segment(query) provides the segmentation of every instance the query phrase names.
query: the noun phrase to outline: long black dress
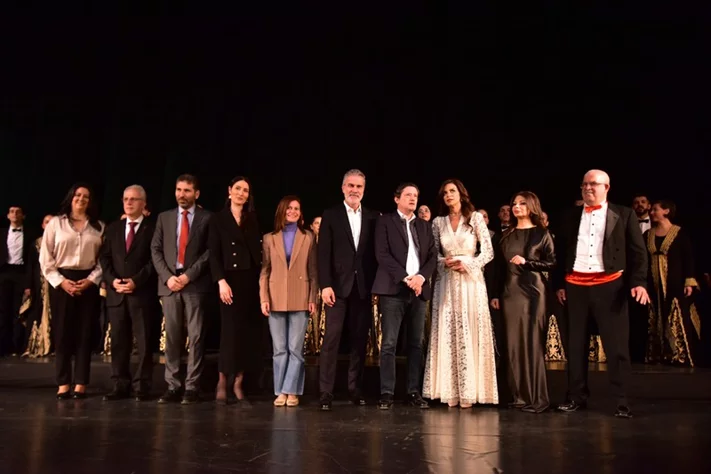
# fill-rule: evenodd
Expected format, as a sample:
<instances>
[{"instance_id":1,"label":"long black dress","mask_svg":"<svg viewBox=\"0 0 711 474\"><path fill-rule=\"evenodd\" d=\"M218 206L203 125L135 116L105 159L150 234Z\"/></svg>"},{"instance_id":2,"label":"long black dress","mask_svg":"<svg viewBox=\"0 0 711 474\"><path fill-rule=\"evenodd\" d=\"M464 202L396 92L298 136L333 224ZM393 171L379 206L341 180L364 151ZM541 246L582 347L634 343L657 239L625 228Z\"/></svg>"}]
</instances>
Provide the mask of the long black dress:
<instances>
[{"instance_id":1,"label":"long black dress","mask_svg":"<svg viewBox=\"0 0 711 474\"><path fill-rule=\"evenodd\" d=\"M547 278L543 273L551 271L555 263L554 243L550 234L545 228L536 227L527 229L514 229L506 231L502 237L497 249L499 289L501 307L504 318L509 385L513 398L513 406L529 411L539 413L545 411L549 405L545 365L546 339L548 323L547 303ZM510 260L517 255L521 256L527 261L522 265L511 264Z\"/></svg>"},{"instance_id":2,"label":"long black dress","mask_svg":"<svg viewBox=\"0 0 711 474\"><path fill-rule=\"evenodd\" d=\"M656 236L653 230L646 232L644 236L650 256L650 280L649 291L652 302L650 306L646 362L664 362L694 367L701 333L701 322L692 297L684 297L684 288L688 286L698 289L699 285L694 277L694 261L691 241L688 235L678 226L673 225L665 236Z\"/></svg>"},{"instance_id":3,"label":"long black dress","mask_svg":"<svg viewBox=\"0 0 711 474\"><path fill-rule=\"evenodd\" d=\"M231 376L255 368L252 363L261 359L261 327L264 323L263 318L260 314L259 293L259 274L261 267L261 254L260 233L256 217L252 212L241 218L241 226L236 223L229 206L222 211L214 215L210 222L208 245L210 253L210 269L215 283L224 278L231 289L233 294L231 306L220 301L221 324L218 369L221 373Z\"/></svg>"}]
</instances>

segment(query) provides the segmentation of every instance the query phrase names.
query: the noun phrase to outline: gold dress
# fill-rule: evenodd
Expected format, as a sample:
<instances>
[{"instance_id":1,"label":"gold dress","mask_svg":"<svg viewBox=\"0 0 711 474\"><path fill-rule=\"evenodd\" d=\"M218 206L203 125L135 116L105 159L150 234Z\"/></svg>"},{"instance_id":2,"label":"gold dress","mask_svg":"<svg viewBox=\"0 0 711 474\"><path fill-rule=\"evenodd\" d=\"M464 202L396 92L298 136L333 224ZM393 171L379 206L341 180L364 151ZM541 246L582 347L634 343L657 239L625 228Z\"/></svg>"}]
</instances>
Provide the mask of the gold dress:
<instances>
[{"instance_id":1,"label":"gold dress","mask_svg":"<svg viewBox=\"0 0 711 474\"><path fill-rule=\"evenodd\" d=\"M41 312L41 316L33 322L30 332L27 348L24 355L31 358L43 357L49 355L51 350L51 311L49 301L49 285L40 271L39 273L39 288L40 294L38 299L33 296L33 305L37 304L41 305L41 309L35 309ZM35 245L38 253L39 253L42 238L40 237L35 241Z\"/></svg>"}]
</instances>

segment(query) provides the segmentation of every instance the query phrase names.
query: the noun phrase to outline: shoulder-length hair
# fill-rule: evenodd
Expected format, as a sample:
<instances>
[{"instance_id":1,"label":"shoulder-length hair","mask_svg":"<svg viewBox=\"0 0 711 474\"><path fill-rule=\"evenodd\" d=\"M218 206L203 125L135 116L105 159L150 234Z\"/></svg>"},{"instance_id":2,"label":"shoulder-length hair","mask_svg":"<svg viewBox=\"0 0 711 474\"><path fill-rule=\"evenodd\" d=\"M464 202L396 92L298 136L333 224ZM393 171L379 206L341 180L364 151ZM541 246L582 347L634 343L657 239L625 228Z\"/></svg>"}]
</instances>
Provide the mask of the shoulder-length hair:
<instances>
[{"instance_id":1,"label":"shoulder-length hair","mask_svg":"<svg viewBox=\"0 0 711 474\"><path fill-rule=\"evenodd\" d=\"M542 218L543 211L539 199L536 194L530 191L520 191L512 196L509 206L513 207L516 197L520 196L524 198L526 202L526 205L529 211L529 217L532 223L537 227L546 228ZM512 216L515 217L512 212Z\"/></svg>"},{"instance_id":2,"label":"shoulder-length hair","mask_svg":"<svg viewBox=\"0 0 711 474\"><path fill-rule=\"evenodd\" d=\"M475 207L471 201L468 191L460 180L455 178L444 180L438 192L439 204L439 216L449 216L449 209L444 200L445 187L449 184L455 185L460 195L462 222L467 226L473 229L470 223L470 219L475 211Z\"/></svg>"},{"instance_id":3,"label":"shoulder-length hair","mask_svg":"<svg viewBox=\"0 0 711 474\"><path fill-rule=\"evenodd\" d=\"M71 220L72 202L74 197L79 188L83 188L87 189L89 193L89 201L86 212L88 219L88 223L95 229L101 231L101 224L98 217L98 213L94 192L88 184L81 182L77 182L67 192L60 205L58 215L61 216L65 216Z\"/></svg>"},{"instance_id":4,"label":"shoulder-length hair","mask_svg":"<svg viewBox=\"0 0 711 474\"><path fill-rule=\"evenodd\" d=\"M252 213L256 212L255 201L252 184L248 178L244 176L236 176L229 181L228 187L231 188L239 181L244 181L248 184L249 188L249 194L248 198L243 207L242 212L242 216ZM231 205L231 201L228 195L225 203L225 207L229 208Z\"/></svg>"},{"instance_id":5,"label":"shoulder-length hair","mask_svg":"<svg viewBox=\"0 0 711 474\"><path fill-rule=\"evenodd\" d=\"M273 235L283 230L286 224L286 212L291 202L295 201L299 203L299 207L302 208L301 199L295 195L287 195L280 200L275 213L274 228ZM297 228L303 233L307 232L304 226L303 208L301 209L299 219L297 222Z\"/></svg>"},{"instance_id":6,"label":"shoulder-length hair","mask_svg":"<svg viewBox=\"0 0 711 474\"><path fill-rule=\"evenodd\" d=\"M663 210L668 210L666 217L670 221L676 218L677 208L674 202L666 199L661 200L655 200L652 205L658 204Z\"/></svg>"}]
</instances>

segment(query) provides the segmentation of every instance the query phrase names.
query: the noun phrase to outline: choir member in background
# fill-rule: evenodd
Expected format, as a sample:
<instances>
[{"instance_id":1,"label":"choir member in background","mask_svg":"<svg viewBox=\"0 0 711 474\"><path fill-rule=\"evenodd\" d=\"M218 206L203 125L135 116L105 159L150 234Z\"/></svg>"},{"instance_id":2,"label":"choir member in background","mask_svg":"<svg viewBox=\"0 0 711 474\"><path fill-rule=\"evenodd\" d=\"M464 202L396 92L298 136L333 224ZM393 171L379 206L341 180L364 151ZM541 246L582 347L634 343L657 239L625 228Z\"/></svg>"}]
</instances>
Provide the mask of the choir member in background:
<instances>
[{"instance_id":1,"label":"choir member in background","mask_svg":"<svg viewBox=\"0 0 711 474\"><path fill-rule=\"evenodd\" d=\"M309 316L316 312L318 297L316 241L314 234L305 230L300 199L295 196L285 196L278 204L275 216L274 231L263 236L263 258L259 284L259 290L262 314L268 318L273 348L273 364L274 392L277 397L273 402L274 406L297 406L304 389L305 373L303 349Z\"/></svg>"},{"instance_id":2,"label":"choir member in background","mask_svg":"<svg viewBox=\"0 0 711 474\"><path fill-rule=\"evenodd\" d=\"M585 207L573 209L563 220L557 250L565 256L560 259L563 272L558 279L558 297L561 303L567 300L569 319L568 365L568 401L558 407L560 411L573 412L586 407L589 394L587 379L588 351L588 317L595 319L607 354L607 369L614 396L617 400L616 417L629 418L633 415L628 405L627 392L631 370L629 347L628 295L632 295L639 304L645 305L650 301L646 290L648 263L647 254L636 217L631 209L607 202L607 197L610 187L610 178L604 171L590 170L584 177L580 187Z\"/></svg>"},{"instance_id":3,"label":"choir member in background","mask_svg":"<svg viewBox=\"0 0 711 474\"><path fill-rule=\"evenodd\" d=\"M483 267L493 259L493 250L489 233L481 215L475 212L467 191L463 184L458 179L449 179L443 183L439 191L440 215L433 220L434 247L439 251L437 273L433 301L431 338L426 363L423 390L423 397L437 399L451 407L470 408L474 403L497 404L498 398L494 341L486 287L483 274ZM479 242L481 252L476 255Z\"/></svg>"},{"instance_id":4,"label":"choir member in background","mask_svg":"<svg viewBox=\"0 0 711 474\"><path fill-rule=\"evenodd\" d=\"M630 297L629 310L630 331L629 336L630 356L633 363L644 363L647 355L649 315L649 311L647 307L635 304ZM651 206L650 202L646 195L642 194L636 194L632 202L632 207L637 217L640 230L643 234L651 228L650 216L649 213Z\"/></svg>"},{"instance_id":5,"label":"choir member in background","mask_svg":"<svg viewBox=\"0 0 711 474\"><path fill-rule=\"evenodd\" d=\"M316 239L317 242L318 240L322 217L320 216L316 216L312 221L310 225L310 228L314 235Z\"/></svg>"},{"instance_id":6,"label":"choir member in background","mask_svg":"<svg viewBox=\"0 0 711 474\"><path fill-rule=\"evenodd\" d=\"M24 226L25 215L21 206L11 206L8 211L7 218L10 226L0 230L0 357L13 354L22 354L25 348L26 334L27 329L20 320L19 315L23 300L29 298L31 293L32 262L33 248L31 235Z\"/></svg>"},{"instance_id":7,"label":"choir member in background","mask_svg":"<svg viewBox=\"0 0 711 474\"><path fill-rule=\"evenodd\" d=\"M254 191L248 178L239 175L230 181L227 189L228 197L225 208L213 216L210 223L209 242L210 267L213 281L218 282L219 290L221 323L220 348L218 365L219 377L216 393L216 403L225 405L228 401L227 386L231 384L231 390L240 404L248 405L243 388L244 373L249 371L251 360L261 358L260 344L262 340L259 328L262 322L259 313L259 276L262 260L260 241L261 236L254 204Z\"/></svg>"},{"instance_id":8,"label":"choir member in background","mask_svg":"<svg viewBox=\"0 0 711 474\"><path fill-rule=\"evenodd\" d=\"M305 354L315 355L319 355L323 335L325 328L325 307L320 296L320 289L318 289L317 306L316 312L309 318L305 339ZM311 221L310 228L314 235L317 244L319 235L322 217L318 216Z\"/></svg>"},{"instance_id":9,"label":"choir member in background","mask_svg":"<svg viewBox=\"0 0 711 474\"><path fill-rule=\"evenodd\" d=\"M318 246L318 276L322 299L326 307L326 329L320 355L320 404L322 410L331 411L339 345L344 324L348 324L351 350L348 374L348 386L352 403L359 405L366 405L362 389L362 383L368 332L372 324L371 290L377 267L374 248L374 233L378 213L365 208L361 204L365 188L365 176L360 170L354 169L345 173L342 183L343 202L324 212Z\"/></svg>"},{"instance_id":10,"label":"choir member in background","mask_svg":"<svg viewBox=\"0 0 711 474\"><path fill-rule=\"evenodd\" d=\"M104 223L98 220L94 196L88 185L79 183L72 186L62 202L58 215L52 218L45 229L39 256L41 271L51 286L50 299L54 337L56 374L58 387L57 399L66 400L70 398L70 384L74 383L74 399L86 399L86 387L90 381L92 326L100 311L99 287L102 277L99 255L103 239ZM72 374L72 356L74 356L74 369Z\"/></svg>"},{"instance_id":11,"label":"choir member in background","mask_svg":"<svg viewBox=\"0 0 711 474\"><path fill-rule=\"evenodd\" d=\"M204 301L212 286L209 271L209 252L207 246L208 223L212 214L196 205L200 190L197 178L187 173L176 178L175 195L178 207L159 214L151 245L152 260L158 277L158 295L161 300L165 317L166 335L165 360L165 379L169 388L157 402L162 403L172 403L193 404L199 402L199 383L203 368L205 329ZM181 357L185 345L184 328L186 324L189 343L187 367L183 393L183 383L180 376Z\"/></svg>"},{"instance_id":12,"label":"choir member in background","mask_svg":"<svg viewBox=\"0 0 711 474\"><path fill-rule=\"evenodd\" d=\"M505 204L499 207L498 217L500 222L500 231L502 232L506 230L510 227L511 223L510 224L511 216L511 208L509 204Z\"/></svg>"},{"instance_id":13,"label":"choir member in background","mask_svg":"<svg viewBox=\"0 0 711 474\"><path fill-rule=\"evenodd\" d=\"M694 367L697 358L701 332L701 322L692 297L694 290L699 290L694 270L694 258L690 236L684 229L672 223L675 218L676 206L672 201L662 200L654 203L650 212L653 227L644 236L649 254L651 269L650 273L651 303L649 315L649 335L647 347L647 362L661 362Z\"/></svg>"},{"instance_id":14,"label":"choir member in background","mask_svg":"<svg viewBox=\"0 0 711 474\"><path fill-rule=\"evenodd\" d=\"M132 384L136 401L148 400L152 380L153 364L150 342L152 321L155 317L154 309L156 283L155 272L151 258L151 243L155 225L145 218L146 191L139 185L131 185L123 191L123 205L126 218L109 225L106 231L100 259L106 290L106 305L110 328L112 377L114 389L103 397L106 402L130 397ZM138 366L132 378L130 371L130 360L133 349L134 336L137 344L138 354Z\"/></svg>"},{"instance_id":15,"label":"choir member in background","mask_svg":"<svg viewBox=\"0 0 711 474\"><path fill-rule=\"evenodd\" d=\"M431 221L431 212L428 206L426 205L422 205L418 208L417 215L418 217L423 220L427 222Z\"/></svg>"},{"instance_id":16,"label":"choir member in background","mask_svg":"<svg viewBox=\"0 0 711 474\"><path fill-rule=\"evenodd\" d=\"M650 202L646 195L642 194L637 194L633 200L632 207L634 211L637 216L640 229L642 233L643 233L650 229L652 225L650 221L650 217L649 212L651 208Z\"/></svg>"},{"instance_id":17,"label":"choir member in background","mask_svg":"<svg viewBox=\"0 0 711 474\"><path fill-rule=\"evenodd\" d=\"M482 217L488 229L490 223L489 218L488 212L484 209L479 209L475 212L478 212ZM489 232L492 239L494 238L495 233L496 232L490 229L489 228Z\"/></svg>"},{"instance_id":18,"label":"choir member in background","mask_svg":"<svg viewBox=\"0 0 711 474\"><path fill-rule=\"evenodd\" d=\"M28 322L28 338L26 352L22 355L32 358L48 356L52 352L51 333L51 311L49 295L49 286L40 269L38 256L40 252L42 237L40 236L34 242L34 249L31 257L33 266L32 275L32 305L30 310L31 318ZM43 232L53 216L47 215L43 218L42 225Z\"/></svg>"},{"instance_id":19,"label":"choir member in background","mask_svg":"<svg viewBox=\"0 0 711 474\"><path fill-rule=\"evenodd\" d=\"M379 298L379 307L382 313L382 343L380 353L380 372L381 396L378 407L386 410L392 408L396 379L396 348L401 327L404 321L407 331L407 403L417 408L426 409L428 405L421 395L421 382L424 333L427 301L431 298L431 289L429 281L437 263L437 257L431 224L415 216L419 191L418 187L410 182L399 186L395 191L394 199L397 206L396 212L382 216L378 220L375 233L375 248L378 265L373 291Z\"/></svg>"},{"instance_id":20,"label":"choir member in background","mask_svg":"<svg viewBox=\"0 0 711 474\"><path fill-rule=\"evenodd\" d=\"M515 195L510 204L517 224L505 231L496 249L496 263L499 268L496 296L491 302L493 307L503 311L506 333L508 381L513 398L511 406L530 413L542 413L549 408L545 361L546 341L548 322L547 304L548 286L548 273L556 264L553 239L542 222L542 212L539 198L532 192L524 191Z\"/></svg>"}]
</instances>

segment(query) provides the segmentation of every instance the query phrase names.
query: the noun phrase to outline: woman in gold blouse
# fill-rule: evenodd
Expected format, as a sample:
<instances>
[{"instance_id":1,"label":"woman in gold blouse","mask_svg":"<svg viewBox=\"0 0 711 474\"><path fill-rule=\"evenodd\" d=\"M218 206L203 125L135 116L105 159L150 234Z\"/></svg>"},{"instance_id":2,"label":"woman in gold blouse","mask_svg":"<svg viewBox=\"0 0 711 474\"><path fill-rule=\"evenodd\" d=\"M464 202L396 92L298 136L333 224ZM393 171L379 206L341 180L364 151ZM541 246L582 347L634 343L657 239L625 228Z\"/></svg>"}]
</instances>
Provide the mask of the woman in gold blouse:
<instances>
[{"instance_id":1,"label":"woman in gold blouse","mask_svg":"<svg viewBox=\"0 0 711 474\"><path fill-rule=\"evenodd\" d=\"M58 388L57 399L64 400L71 398L70 387L72 380L72 355L75 359L73 381L75 385L73 399L85 399L90 376L92 320L99 315L100 307L99 286L102 274L98 258L105 224L98 220L93 197L89 187L84 184L75 184L65 196L57 216L52 218L45 229L40 250L40 268L50 287L50 302L56 359L55 363Z\"/></svg>"}]
</instances>

